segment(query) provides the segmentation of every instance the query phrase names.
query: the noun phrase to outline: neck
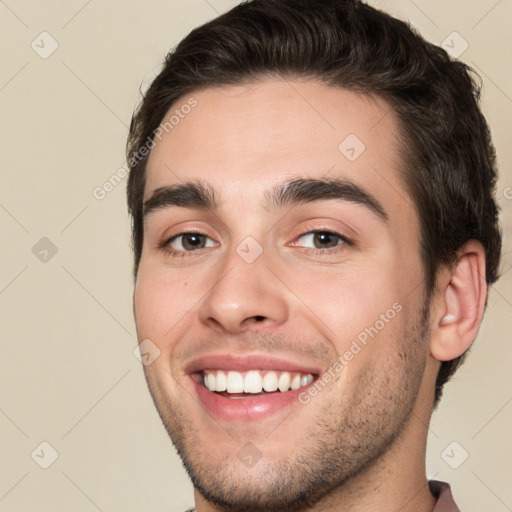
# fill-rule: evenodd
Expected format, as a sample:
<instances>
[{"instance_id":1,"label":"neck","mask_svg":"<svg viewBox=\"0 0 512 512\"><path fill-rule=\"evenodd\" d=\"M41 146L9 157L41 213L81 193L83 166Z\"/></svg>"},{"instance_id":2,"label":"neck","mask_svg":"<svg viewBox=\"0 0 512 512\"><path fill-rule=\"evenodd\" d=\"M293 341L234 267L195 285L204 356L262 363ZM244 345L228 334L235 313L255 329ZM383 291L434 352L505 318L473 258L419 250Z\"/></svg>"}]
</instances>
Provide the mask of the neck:
<instances>
[{"instance_id":1,"label":"neck","mask_svg":"<svg viewBox=\"0 0 512 512\"><path fill-rule=\"evenodd\" d=\"M387 452L366 469L341 487L337 489L314 506L308 509L307 512L398 512L431 512L435 505L435 499L430 492L425 472L425 452L429 418L420 417L413 411L406 427L402 433L389 448Z\"/></svg>"}]
</instances>

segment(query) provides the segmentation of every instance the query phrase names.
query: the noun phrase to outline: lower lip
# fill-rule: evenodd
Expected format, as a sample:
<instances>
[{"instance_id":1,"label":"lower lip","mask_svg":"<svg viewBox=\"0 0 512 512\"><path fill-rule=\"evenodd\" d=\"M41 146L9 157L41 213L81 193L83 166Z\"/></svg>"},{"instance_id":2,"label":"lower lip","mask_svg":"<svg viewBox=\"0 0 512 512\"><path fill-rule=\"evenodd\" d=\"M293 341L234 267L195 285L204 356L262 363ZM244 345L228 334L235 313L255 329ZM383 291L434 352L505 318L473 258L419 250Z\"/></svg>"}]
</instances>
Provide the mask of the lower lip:
<instances>
[{"instance_id":1,"label":"lower lip","mask_svg":"<svg viewBox=\"0 0 512 512\"><path fill-rule=\"evenodd\" d=\"M306 390L309 386L302 387L298 389L285 392L277 392L245 398L229 398L210 391L198 382L192 379L194 383L199 399L209 412L221 420L247 422L255 421L264 419L293 404L298 402L299 395Z\"/></svg>"}]
</instances>

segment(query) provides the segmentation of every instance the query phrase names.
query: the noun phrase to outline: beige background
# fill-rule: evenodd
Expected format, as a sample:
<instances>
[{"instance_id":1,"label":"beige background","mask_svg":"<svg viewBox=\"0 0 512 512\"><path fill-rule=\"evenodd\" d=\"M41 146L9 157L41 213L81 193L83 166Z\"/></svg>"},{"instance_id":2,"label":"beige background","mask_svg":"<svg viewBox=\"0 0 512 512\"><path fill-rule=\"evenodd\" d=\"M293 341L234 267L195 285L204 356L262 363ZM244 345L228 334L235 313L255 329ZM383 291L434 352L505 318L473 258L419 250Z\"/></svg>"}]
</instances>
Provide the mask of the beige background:
<instances>
[{"instance_id":1,"label":"beige background","mask_svg":"<svg viewBox=\"0 0 512 512\"><path fill-rule=\"evenodd\" d=\"M1 329L0 410L0 512L41 511L180 512L192 503L192 489L148 395L140 363L133 355L136 340L131 310L131 259L124 181L99 201L92 193L124 164L124 146L130 115L139 98L138 87L154 77L166 52L192 28L237 3L233 0L117 1L110 0L40 1L0 0L1 67L0 82L2 185L0 195L1 251L0 280ZM502 173L498 193L505 231L505 255L502 280L492 288L484 325L467 362L449 387L432 423L428 446L427 473L451 483L463 512L512 511L512 381L509 368L512 357L512 254L512 146L510 136L512 121L511 29L512 0L374 1L397 16L408 19L428 38L438 45L456 30L469 45L460 58L475 66L484 78L483 108L493 131ZM39 444L46 440L59 456L46 470L38 465L51 462L51 448ZM47 57L53 43L51 37L59 44L55 52ZM46 236L58 251L53 255L48 240L38 241ZM462 49L463 40L455 39L455 48Z\"/></svg>"}]
</instances>

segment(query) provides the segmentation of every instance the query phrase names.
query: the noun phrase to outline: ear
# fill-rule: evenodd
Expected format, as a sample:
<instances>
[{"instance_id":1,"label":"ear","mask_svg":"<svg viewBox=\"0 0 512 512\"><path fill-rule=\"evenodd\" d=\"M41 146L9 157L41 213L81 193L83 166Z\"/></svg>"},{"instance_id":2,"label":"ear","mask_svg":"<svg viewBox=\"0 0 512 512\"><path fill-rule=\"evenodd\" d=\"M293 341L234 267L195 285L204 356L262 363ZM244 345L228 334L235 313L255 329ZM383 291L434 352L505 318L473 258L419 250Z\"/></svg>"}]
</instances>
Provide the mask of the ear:
<instances>
[{"instance_id":1,"label":"ear","mask_svg":"<svg viewBox=\"0 0 512 512\"><path fill-rule=\"evenodd\" d=\"M461 355L470 347L478 332L483 315L487 294L485 259L485 252L482 245L477 240L470 240L459 249L457 260L450 269L445 268L440 271L437 283L437 290L433 299L431 307L432 328L430 350L432 356L439 361L446 361L456 358Z\"/></svg>"}]
</instances>

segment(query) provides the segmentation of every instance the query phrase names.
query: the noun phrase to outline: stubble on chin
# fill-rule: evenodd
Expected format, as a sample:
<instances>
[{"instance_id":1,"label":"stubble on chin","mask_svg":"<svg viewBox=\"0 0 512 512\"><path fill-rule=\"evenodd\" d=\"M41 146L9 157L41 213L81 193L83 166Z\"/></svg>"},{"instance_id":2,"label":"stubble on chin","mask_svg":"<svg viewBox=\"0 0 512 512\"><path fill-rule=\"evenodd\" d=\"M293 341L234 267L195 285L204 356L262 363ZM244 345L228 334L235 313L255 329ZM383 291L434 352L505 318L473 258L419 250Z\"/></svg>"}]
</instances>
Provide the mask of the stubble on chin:
<instances>
[{"instance_id":1,"label":"stubble on chin","mask_svg":"<svg viewBox=\"0 0 512 512\"><path fill-rule=\"evenodd\" d=\"M370 366L359 372L355 381L351 381L349 394L339 387L345 381L341 378L336 385L327 386L313 401L307 421L308 428L287 452L265 454L265 438L260 438L257 442L263 456L253 468L244 467L236 455L236 448L240 443L239 436L232 436L233 453L219 455L217 446L209 444L205 432L200 431L183 406L186 401L179 399L173 400L166 394L164 386L160 386L155 375L146 374L149 389L161 418L196 489L210 502L226 512L298 512L312 506L374 464L393 444L405 428L418 394L426 361L425 351L421 348L428 338L428 312L424 309L413 326L403 331L397 342L378 365ZM293 436L301 427L300 418L294 419L292 414L275 430L293 429ZM229 433L221 428L212 418L212 427L229 442ZM307 414L308 405L298 405L300 415Z\"/></svg>"}]
</instances>

